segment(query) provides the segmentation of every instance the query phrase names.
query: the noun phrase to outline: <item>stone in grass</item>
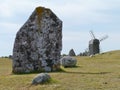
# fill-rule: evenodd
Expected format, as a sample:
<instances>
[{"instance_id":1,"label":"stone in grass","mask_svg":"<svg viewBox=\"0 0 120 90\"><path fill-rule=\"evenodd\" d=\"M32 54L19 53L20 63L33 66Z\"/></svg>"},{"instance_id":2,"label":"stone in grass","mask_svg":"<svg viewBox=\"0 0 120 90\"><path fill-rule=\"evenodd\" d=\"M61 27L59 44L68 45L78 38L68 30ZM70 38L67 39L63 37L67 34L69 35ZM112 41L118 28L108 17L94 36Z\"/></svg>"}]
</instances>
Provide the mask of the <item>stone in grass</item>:
<instances>
[{"instance_id":1,"label":"stone in grass","mask_svg":"<svg viewBox=\"0 0 120 90\"><path fill-rule=\"evenodd\" d=\"M43 84L50 80L51 77L49 77L51 76L46 73L41 73L39 74L33 78L32 83L32 85Z\"/></svg>"},{"instance_id":2,"label":"stone in grass","mask_svg":"<svg viewBox=\"0 0 120 90\"><path fill-rule=\"evenodd\" d=\"M77 63L77 60L74 58L70 56L64 56L64 57L60 59L60 62L63 67L75 67Z\"/></svg>"}]
</instances>

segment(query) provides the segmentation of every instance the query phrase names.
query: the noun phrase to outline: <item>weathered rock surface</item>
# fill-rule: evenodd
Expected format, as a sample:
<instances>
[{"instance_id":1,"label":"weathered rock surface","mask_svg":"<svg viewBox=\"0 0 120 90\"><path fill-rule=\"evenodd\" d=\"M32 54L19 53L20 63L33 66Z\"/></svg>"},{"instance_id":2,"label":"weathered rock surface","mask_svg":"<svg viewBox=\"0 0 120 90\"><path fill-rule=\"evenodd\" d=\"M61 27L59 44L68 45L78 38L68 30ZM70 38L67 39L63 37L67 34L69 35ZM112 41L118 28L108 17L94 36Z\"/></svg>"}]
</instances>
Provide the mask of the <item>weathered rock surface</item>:
<instances>
[{"instance_id":1,"label":"weathered rock surface","mask_svg":"<svg viewBox=\"0 0 120 90\"><path fill-rule=\"evenodd\" d=\"M49 77L51 76L46 73L42 73L40 74L39 74L33 78L32 83L32 84L36 85L37 84L42 84L48 81L48 79L49 81L51 77Z\"/></svg>"},{"instance_id":2,"label":"weathered rock surface","mask_svg":"<svg viewBox=\"0 0 120 90\"><path fill-rule=\"evenodd\" d=\"M37 71L55 71L59 69L60 67L60 56L62 48L62 21L49 9L42 7L37 7L27 21L21 28L17 33L14 45L13 52L13 72L16 73L27 73Z\"/></svg>"},{"instance_id":3,"label":"weathered rock surface","mask_svg":"<svg viewBox=\"0 0 120 90\"><path fill-rule=\"evenodd\" d=\"M73 49L72 48L69 52L69 56L76 56L76 55Z\"/></svg>"},{"instance_id":4,"label":"weathered rock surface","mask_svg":"<svg viewBox=\"0 0 120 90\"><path fill-rule=\"evenodd\" d=\"M78 61L74 58L69 56L64 56L64 57L60 59L60 62L62 66L67 67L72 67L76 66L77 62Z\"/></svg>"}]
</instances>

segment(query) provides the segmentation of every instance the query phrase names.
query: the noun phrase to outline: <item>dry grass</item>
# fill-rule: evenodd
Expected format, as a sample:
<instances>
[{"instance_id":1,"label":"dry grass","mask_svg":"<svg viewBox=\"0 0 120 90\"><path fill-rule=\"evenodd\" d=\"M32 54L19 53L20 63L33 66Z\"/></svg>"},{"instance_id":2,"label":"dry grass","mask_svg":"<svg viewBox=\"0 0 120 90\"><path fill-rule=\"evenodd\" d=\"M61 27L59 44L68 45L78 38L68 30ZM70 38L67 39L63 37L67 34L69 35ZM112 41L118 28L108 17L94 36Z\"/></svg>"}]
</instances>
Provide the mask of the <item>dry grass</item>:
<instances>
[{"instance_id":1,"label":"dry grass","mask_svg":"<svg viewBox=\"0 0 120 90\"><path fill-rule=\"evenodd\" d=\"M37 85L35 86L31 85L32 78L37 74L29 74L15 75L11 74L11 60L2 58L0 60L0 90L120 90L120 51L115 51L113 52L106 53L104 54L96 55L96 56L91 58L89 57L75 57L78 61L77 67L71 68L62 68L65 70L62 72L55 72L49 73L51 76L53 80L53 82L41 85Z\"/></svg>"}]
</instances>

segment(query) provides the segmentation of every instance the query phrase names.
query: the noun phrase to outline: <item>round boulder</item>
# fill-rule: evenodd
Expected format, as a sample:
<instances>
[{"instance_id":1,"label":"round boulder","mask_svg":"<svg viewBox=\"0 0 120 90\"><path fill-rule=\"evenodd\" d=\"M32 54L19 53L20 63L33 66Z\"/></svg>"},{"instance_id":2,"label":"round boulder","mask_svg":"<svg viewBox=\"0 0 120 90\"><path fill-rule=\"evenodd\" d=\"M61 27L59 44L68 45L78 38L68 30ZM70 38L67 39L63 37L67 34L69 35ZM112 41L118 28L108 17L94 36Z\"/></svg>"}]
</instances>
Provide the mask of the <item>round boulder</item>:
<instances>
[{"instance_id":1,"label":"round boulder","mask_svg":"<svg viewBox=\"0 0 120 90\"><path fill-rule=\"evenodd\" d=\"M64 56L64 57L60 59L60 62L62 66L67 67L72 67L76 66L77 60L74 58L70 56Z\"/></svg>"},{"instance_id":2,"label":"round boulder","mask_svg":"<svg viewBox=\"0 0 120 90\"><path fill-rule=\"evenodd\" d=\"M32 84L36 84L34 85L38 84L42 84L46 82L51 78L50 75L49 75L46 73L41 73L39 74L33 78L32 83Z\"/></svg>"}]
</instances>

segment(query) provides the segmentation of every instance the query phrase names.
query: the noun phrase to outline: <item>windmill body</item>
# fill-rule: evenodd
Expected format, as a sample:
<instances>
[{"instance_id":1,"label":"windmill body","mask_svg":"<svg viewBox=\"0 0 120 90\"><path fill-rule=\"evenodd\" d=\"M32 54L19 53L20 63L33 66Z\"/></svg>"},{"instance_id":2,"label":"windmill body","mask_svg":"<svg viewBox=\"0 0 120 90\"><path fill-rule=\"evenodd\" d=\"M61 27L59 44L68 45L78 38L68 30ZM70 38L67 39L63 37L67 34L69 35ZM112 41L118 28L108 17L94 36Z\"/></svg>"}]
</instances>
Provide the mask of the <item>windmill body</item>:
<instances>
[{"instance_id":1,"label":"windmill body","mask_svg":"<svg viewBox=\"0 0 120 90\"><path fill-rule=\"evenodd\" d=\"M100 52L99 45L100 43L98 39L93 39L89 41L89 53L90 55L94 55Z\"/></svg>"}]
</instances>

